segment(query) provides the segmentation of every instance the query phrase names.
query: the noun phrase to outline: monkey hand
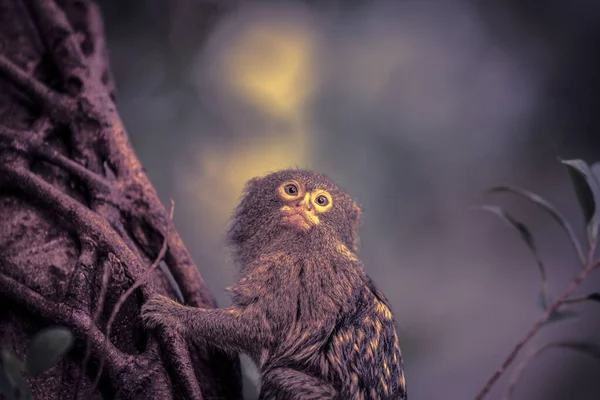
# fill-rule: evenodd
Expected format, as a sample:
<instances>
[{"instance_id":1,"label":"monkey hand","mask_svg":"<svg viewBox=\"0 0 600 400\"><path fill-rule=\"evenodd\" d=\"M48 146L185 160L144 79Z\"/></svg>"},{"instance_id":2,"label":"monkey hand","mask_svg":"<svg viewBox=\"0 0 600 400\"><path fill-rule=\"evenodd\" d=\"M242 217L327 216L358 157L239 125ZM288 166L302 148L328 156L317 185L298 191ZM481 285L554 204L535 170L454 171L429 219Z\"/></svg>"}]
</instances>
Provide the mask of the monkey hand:
<instances>
[{"instance_id":1,"label":"monkey hand","mask_svg":"<svg viewBox=\"0 0 600 400\"><path fill-rule=\"evenodd\" d=\"M141 312L141 316L144 326L148 329L154 329L159 326L167 327L178 330L181 324L181 319L179 315L186 307L164 296L155 294L153 294L142 307Z\"/></svg>"}]
</instances>

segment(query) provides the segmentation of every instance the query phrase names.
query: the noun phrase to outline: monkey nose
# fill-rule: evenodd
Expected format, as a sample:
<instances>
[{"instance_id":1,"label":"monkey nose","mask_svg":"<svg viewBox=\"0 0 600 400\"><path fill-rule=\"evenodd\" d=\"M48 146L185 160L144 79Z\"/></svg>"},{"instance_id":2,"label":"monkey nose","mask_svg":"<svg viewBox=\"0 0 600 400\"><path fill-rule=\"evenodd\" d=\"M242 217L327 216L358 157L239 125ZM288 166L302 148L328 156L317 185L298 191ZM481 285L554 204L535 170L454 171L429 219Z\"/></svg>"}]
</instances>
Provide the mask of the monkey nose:
<instances>
[{"instance_id":1,"label":"monkey nose","mask_svg":"<svg viewBox=\"0 0 600 400\"><path fill-rule=\"evenodd\" d=\"M306 210L310 211L312 209L312 205L310 199L310 195L308 194L306 194L304 198L297 203L297 207L300 208L304 206L306 209Z\"/></svg>"}]
</instances>

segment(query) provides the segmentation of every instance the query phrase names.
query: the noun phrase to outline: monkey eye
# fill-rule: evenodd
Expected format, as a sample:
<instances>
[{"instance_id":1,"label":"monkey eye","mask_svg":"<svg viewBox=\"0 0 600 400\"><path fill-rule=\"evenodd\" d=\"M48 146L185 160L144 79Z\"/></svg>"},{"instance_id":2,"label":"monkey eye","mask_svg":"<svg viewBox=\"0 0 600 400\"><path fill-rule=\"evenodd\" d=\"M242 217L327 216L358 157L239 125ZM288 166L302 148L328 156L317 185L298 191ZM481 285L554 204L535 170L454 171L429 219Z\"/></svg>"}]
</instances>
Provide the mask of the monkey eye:
<instances>
[{"instance_id":1,"label":"monkey eye","mask_svg":"<svg viewBox=\"0 0 600 400\"><path fill-rule=\"evenodd\" d=\"M316 198L316 203L321 206L326 206L329 202L328 198L326 196L322 195L321 195Z\"/></svg>"},{"instance_id":2,"label":"monkey eye","mask_svg":"<svg viewBox=\"0 0 600 400\"><path fill-rule=\"evenodd\" d=\"M289 184L284 187L284 189L285 193L289 195L294 196L298 194L298 189L296 185L292 184Z\"/></svg>"}]
</instances>

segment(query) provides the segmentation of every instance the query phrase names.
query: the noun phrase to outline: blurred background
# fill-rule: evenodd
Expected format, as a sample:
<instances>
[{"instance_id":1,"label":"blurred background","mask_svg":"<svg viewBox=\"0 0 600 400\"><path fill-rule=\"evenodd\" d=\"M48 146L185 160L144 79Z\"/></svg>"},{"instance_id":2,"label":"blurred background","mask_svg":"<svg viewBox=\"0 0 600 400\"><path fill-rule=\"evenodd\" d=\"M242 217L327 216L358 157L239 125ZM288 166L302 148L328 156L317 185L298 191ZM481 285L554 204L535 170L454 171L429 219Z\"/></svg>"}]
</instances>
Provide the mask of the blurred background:
<instances>
[{"instance_id":1,"label":"blurred background","mask_svg":"<svg viewBox=\"0 0 600 400\"><path fill-rule=\"evenodd\" d=\"M492 215L473 209L473 204L498 203L530 227L547 267L552 295L559 296L577 272L578 261L561 229L545 213L510 195L481 195L486 188L498 183L512 183L543 195L572 220L577 232L583 233L582 219L567 174L556 158L581 158L593 163L600 158L600 119L597 115L600 79L600 2L547 0L542 6L532 0L454 1L293 1L99 0L105 18L112 68L117 84L117 103L135 148L163 202L176 201L175 224L221 305L231 303L224 289L235 281L237 271L223 244L228 221L246 180L278 169L295 166L322 171L355 197L365 210L360 254L370 275L390 299L400 330L410 399L472 399L542 312L538 304L540 277L533 258L514 230ZM565 350L550 350L531 364L516 390L514 399L598 399L600 391L600 362L590 357ZM538 344L565 339L600 342L599 304L572 306L579 316L549 325L538 337ZM247 400L256 398L256 371L245 362ZM497 383L489 399L503 397L514 367ZM578 291L581 295L600 288L598 272Z\"/></svg>"}]
</instances>

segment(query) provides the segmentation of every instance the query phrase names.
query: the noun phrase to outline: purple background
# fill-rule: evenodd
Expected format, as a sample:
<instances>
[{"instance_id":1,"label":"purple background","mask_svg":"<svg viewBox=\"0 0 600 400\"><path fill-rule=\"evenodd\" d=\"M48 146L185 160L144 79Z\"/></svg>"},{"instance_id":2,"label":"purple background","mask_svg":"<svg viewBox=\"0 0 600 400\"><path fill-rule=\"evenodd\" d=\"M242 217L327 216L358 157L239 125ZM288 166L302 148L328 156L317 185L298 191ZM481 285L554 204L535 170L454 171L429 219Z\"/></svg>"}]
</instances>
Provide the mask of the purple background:
<instances>
[{"instance_id":1,"label":"purple background","mask_svg":"<svg viewBox=\"0 0 600 400\"><path fill-rule=\"evenodd\" d=\"M580 266L564 234L550 218L527 203L506 195L482 197L484 188L500 182L513 183L548 197L583 234L581 218L568 176L556 157L596 160L600 149L597 137L600 84L600 1L547 1L543 7L532 1L453 1L419 2L334 1L226 2L227 6L195 0L102 0L112 66L118 86L117 103L135 148L164 202L176 200L175 222L202 273L222 306L230 303L224 289L235 281L236 270L222 244L228 220L246 179L288 166L315 169L328 175L361 203L365 210L360 254L370 275L390 299L401 333L410 399L471 399L542 312L537 304L540 281L534 260L514 230L492 215L471 208L476 204L496 202L530 226L548 270L551 292L559 296ZM598 399L600 363L592 358L562 350L552 350L533 362L516 391L514 399ZM574 306L581 316L549 326L538 336L539 343L560 339L593 340L598 337L600 304ZM496 386L489 399L503 397L513 367ZM578 293L600 290L597 272ZM247 379L256 380L256 371L246 366Z\"/></svg>"}]
</instances>

